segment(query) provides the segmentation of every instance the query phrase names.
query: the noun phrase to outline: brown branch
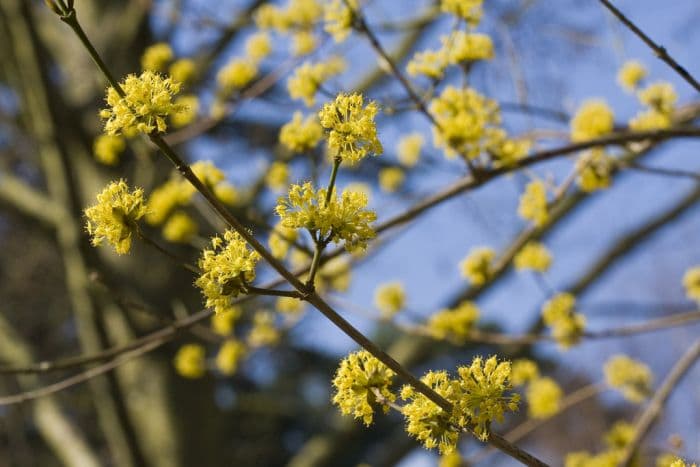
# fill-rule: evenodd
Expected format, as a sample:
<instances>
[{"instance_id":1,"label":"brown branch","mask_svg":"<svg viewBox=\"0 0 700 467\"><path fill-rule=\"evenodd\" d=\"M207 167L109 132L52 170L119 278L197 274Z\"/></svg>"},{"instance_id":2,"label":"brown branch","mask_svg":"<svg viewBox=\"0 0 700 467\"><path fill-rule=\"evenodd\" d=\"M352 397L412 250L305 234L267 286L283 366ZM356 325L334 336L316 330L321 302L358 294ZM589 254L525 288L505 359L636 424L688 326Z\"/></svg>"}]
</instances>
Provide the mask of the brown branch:
<instances>
[{"instance_id":1,"label":"brown branch","mask_svg":"<svg viewBox=\"0 0 700 467\"><path fill-rule=\"evenodd\" d=\"M700 83L682 66L670 56L664 47L655 42L608 0L599 0L604 6L626 26L648 46L654 51L657 57L663 61L679 74L682 78L700 93Z\"/></svg>"}]
</instances>

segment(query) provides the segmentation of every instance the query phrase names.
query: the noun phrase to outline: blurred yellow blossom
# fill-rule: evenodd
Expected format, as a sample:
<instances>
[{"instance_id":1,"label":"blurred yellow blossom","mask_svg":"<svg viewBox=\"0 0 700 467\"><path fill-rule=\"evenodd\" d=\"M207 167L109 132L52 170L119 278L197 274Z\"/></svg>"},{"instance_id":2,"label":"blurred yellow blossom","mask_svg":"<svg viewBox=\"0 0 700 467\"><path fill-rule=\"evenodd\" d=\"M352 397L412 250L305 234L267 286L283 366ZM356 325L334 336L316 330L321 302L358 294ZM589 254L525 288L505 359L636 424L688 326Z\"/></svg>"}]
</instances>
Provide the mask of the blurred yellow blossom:
<instances>
[{"instance_id":1,"label":"blurred yellow blossom","mask_svg":"<svg viewBox=\"0 0 700 467\"><path fill-rule=\"evenodd\" d=\"M119 162L121 153L125 150L126 146L124 138L120 136L105 135L103 134L96 138L93 144L93 152L96 160L105 165L115 165Z\"/></svg>"},{"instance_id":2,"label":"blurred yellow blossom","mask_svg":"<svg viewBox=\"0 0 700 467\"><path fill-rule=\"evenodd\" d=\"M397 313L405 307L406 297L405 291L401 282L391 282L380 285L376 288L374 296L374 303L376 308L380 311L382 318L387 319L391 318Z\"/></svg>"},{"instance_id":3,"label":"blurred yellow blossom","mask_svg":"<svg viewBox=\"0 0 700 467\"><path fill-rule=\"evenodd\" d=\"M604 136L612 132L614 128L614 116L612 111L606 102L600 99L592 99L583 103L574 116L571 122L571 138L574 142L590 140Z\"/></svg>"},{"instance_id":4,"label":"blurred yellow blossom","mask_svg":"<svg viewBox=\"0 0 700 467\"><path fill-rule=\"evenodd\" d=\"M174 360L174 365L177 372L180 376L191 379L201 378L206 372L205 348L200 345L196 344L186 344L181 347L176 354Z\"/></svg>"},{"instance_id":5,"label":"blurred yellow blossom","mask_svg":"<svg viewBox=\"0 0 700 467\"><path fill-rule=\"evenodd\" d=\"M612 387L620 390L625 398L631 402L640 403L650 395L652 391L653 376L648 366L624 355L615 355L608 360L604 367L604 371L607 383Z\"/></svg>"},{"instance_id":6,"label":"blurred yellow blossom","mask_svg":"<svg viewBox=\"0 0 700 467\"><path fill-rule=\"evenodd\" d=\"M549 269L552 259L550 252L543 244L535 241L530 241L518 252L514 258L514 265L517 270L524 270L528 269L534 271L543 272Z\"/></svg>"},{"instance_id":7,"label":"blurred yellow blossom","mask_svg":"<svg viewBox=\"0 0 700 467\"><path fill-rule=\"evenodd\" d=\"M164 71L167 66L173 59L173 52L170 46L166 43L157 43L146 48L141 58L141 66L144 71L149 70L147 71L159 72Z\"/></svg>"},{"instance_id":8,"label":"blurred yellow blossom","mask_svg":"<svg viewBox=\"0 0 700 467\"><path fill-rule=\"evenodd\" d=\"M484 247L472 249L467 257L460 263L460 267L463 277L467 278L474 286L479 286L484 284L490 279L492 271L492 263L495 258L496 253L492 248Z\"/></svg>"}]
</instances>

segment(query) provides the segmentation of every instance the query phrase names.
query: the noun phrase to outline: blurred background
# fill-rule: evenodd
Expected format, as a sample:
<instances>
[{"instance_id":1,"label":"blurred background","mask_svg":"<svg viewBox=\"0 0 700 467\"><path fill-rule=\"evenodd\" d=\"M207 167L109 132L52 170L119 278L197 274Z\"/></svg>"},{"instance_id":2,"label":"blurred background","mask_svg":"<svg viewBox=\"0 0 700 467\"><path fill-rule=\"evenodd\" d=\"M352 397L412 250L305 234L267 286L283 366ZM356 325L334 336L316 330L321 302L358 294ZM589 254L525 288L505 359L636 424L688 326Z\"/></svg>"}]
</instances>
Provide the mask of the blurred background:
<instances>
[{"instance_id":1,"label":"blurred background","mask_svg":"<svg viewBox=\"0 0 700 467\"><path fill-rule=\"evenodd\" d=\"M650 365L658 383L700 332L698 324L622 338L585 341L564 353L549 341L527 346L453 345L407 334L380 319L373 298L377 285L400 280L407 294L406 321L419 321L467 296L480 305L482 325L514 335L536 329L541 304L555 291L574 291L591 330L606 329L694 309L683 293L682 278L685 270L700 263L700 186L697 179L626 170L617 173L610 189L586 195L572 186L561 205L565 206L546 230L530 233L543 241L555 256L551 270L540 276L507 269L484 288L475 288L459 275L459 263L473 247L488 246L502 253L528 228L517 215L518 197L534 174L562 183L576 158L561 158L505 176L444 202L409 223L382 235L365 257L353 260L349 286L327 291L328 298L344 316L419 375L429 369L452 369L476 355L529 356L568 393L603 380L602 364L612 355L623 352ZM203 308L192 275L137 241L128 256L116 256L110 248L91 248L81 214L108 181L123 177L150 193L172 176L171 166L144 141L132 140L116 165L106 166L95 160L92 143L100 134L105 82L68 28L39 1L0 0L0 361L9 367L91 353L130 342ZM182 344L201 343L213 359L222 341L206 321L181 333L161 347L88 382L37 401L0 407L0 466L108 465L121 466L272 466L437 465L438 457L407 437L398 414L381 417L369 428L341 415L331 403L331 379L339 360L356 345L315 310L309 309L292 325L284 325L280 341L250 352L233 377L210 371L201 379L178 376L171 362ZM339 174L339 186L361 181L371 187L371 204L381 222L467 175L463 161L446 159L432 144L429 122L420 113L400 109L406 93L359 34L337 45L318 29L317 48L307 57L291 57L288 36L273 34L273 53L260 63L261 90L229 99L224 118L210 119L217 102L216 72L231 59L243 55L245 40L257 31L251 13L266 1L146 0L78 0L76 8L86 32L117 76L139 71L142 52L153 43L169 42L177 58L193 58L198 73L187 91L200 97L199 115L195 123L171 134L175 148L190 161L211 160L241 194L234 210L264 241L277 220L273 209L280 192L264 182L273 161L287 160L290 183L328 176L323 154L289 155L278 143L279 129L296 111L315 112L287 95L286 80L299 63L342 54L348 64L345 72L323 84L316 106L340 91L359 90L385 108L376 119L385 154ZM586 98L604 98L613 109L622 126L639 110L639 103L616 84L616 72L625 60L638 59L648 67L650 81L664 80L675 84L681 106L697 103L697 94L596 1L488 0L479 30L492 36L496 58L476 64L469 73L470 85L501 104L504 127L512 134L536 135L534 150L566 144L570 117ZM530 432L519 444L556 466L569 451L601 449L601 436L617 420L632 421L641 408L604 389ZM427 0L373 0L362 5L370 25L402 69L415 51L437 46L453 21ZM698 77L700 3L695 0L619 0L616 5ZM679 385L643 446L648 466L657 453L675 449L686 458L700 460L700 366L694 366ZM394 193L380 189L377 177L379 170L396 165L399 137L419 131L426 140L420 161ZM646 165L700 172L700 142L687 139L661 143L641 156ZM78 373L73 369L37 375L0 374L0 393L13 395ZM201 229L192 245L168 244L178 255L195 261L204 241L218 230L207 210L192 206ZM262 298L246 303L239 330L246 331L258 309L275 310L275 301ZM464 438L459 449L467 459L483 448L476 440ZM498 426L504 432L526 420L524 409ZM514 461L496 453L481 465L514 465ZM261 266L258 280L275 279L273 272ZM458 72L445 81L461 83ZM149 231L162 242L157 226Z\"/></svg>"}]
</instances>

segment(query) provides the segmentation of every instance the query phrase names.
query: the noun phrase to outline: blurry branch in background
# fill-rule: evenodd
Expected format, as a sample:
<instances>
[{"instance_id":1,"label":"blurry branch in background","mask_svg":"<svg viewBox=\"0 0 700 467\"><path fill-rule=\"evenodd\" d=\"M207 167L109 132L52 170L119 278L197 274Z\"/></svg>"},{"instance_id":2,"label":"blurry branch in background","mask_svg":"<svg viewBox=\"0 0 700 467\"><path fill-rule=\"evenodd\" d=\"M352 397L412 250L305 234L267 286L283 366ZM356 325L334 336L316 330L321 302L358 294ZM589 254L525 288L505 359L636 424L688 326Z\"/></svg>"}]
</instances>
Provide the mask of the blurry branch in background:
<instances>
[{"instance_id":1,"label":"blurry branch in background","mask_svg":"<svg viewBox=\"0 0 700 467\"><path fill-rule=\"evenodd\" d=\"M631 441L626 444L623 455L618 465L622 467L629 467L632 463L633 454L649 431L656 420L674 389L678 388L678 384L700 357L700 339L697 339L681 357L672 368L660 386L639 416L634 425L634 435Z\"/></svg>"},{"instance_id":2,"label":"blurry branch in background","mask_svg":"<svg viewBox=\"0 0 700 467\"><path fill-rule=\"evenodd\" d=\"M599 0L605 7L648 46L653 50L656 56L667 64L697 91L700 92L700 84L688 71L669 55L666 49L655 42L634 23L627 17L608 0Z\"/></svg>"}]
</instances>

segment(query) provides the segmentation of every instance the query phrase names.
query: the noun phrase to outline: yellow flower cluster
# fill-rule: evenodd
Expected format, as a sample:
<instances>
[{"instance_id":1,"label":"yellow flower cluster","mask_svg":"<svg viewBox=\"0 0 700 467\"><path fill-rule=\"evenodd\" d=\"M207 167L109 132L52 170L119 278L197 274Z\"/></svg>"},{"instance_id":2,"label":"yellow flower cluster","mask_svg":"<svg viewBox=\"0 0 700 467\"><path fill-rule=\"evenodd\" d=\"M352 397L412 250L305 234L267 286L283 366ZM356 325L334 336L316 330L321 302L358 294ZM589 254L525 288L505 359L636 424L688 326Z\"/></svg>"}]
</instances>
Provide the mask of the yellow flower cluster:
<instances>
[{"instance_id":1,"label":"yellow flower cluster","mask_svg":"<svg viewBox=\"0 0 700 467\"><path fill-rule=\"evenodd\" d=\"M531 270L539 272L544 272L548 270L551 264L552 257L548 249L541 243L534 241L530 241L518 252L514 258L514 265L517 270Z\"/></svg>"},{"instance_id":2,"label":"yellow flower cluster","mask_svg":"<svg viewBox=\"0 0 700 467\"><path fill-rule=\"evenodd\" d=\"M375 390L379 392L384 399L393 402L397 397L389 390L395 373L364 349L350 354L342 360L332 382L336 392L331 401L337 405L343 415L352 415L356 418L361 419L368 427L372 422L375 409L381 406L382 410L386 413L389 409L388 405L378 403Z\"/></svg>"},{"instance_id":3,"label":"yellow flower cluster","mask_svg":"<svg viewBox=\"0 0 700 467\"><path fill-rule=\"evenodd\" d=\"M272 50L272 46L270 36L264 32L258 32L258 33L251 35L247 40L245 45L246 55L256 62L258 62L268 56Z\"/></svg>"},{"instance_id":4,"label":"yellow flower cluster","mask_svg":"<svg viewBox=\"0 0 700 467\"><path fill-rule=\"evenodd\" d=\"M553 297L542 306L542 315L544 323L551 328L553 337L558 343L561 348L567 349L579 341L584 331L586 322L585 318L582 314L575 312L576 299L571 293L559 293Z\"/></svg>"},{"instance_id":5,"label":"yellow flower cluster","mask_svg":"<svg viewBox=\"0 0 700 467\"><path fill-rule=\"evenodd\" d=\"M379 285L375 291L374 300L374 304L380 312L383 319L390 319L397 313L404 308L406 300L406 295L403 286L399 281Z\"/></svg>"},{"instance_id":6,"label":"yellow flower cluster","mask_svg":"<svg viewBox=\"0 0 700 467\"><path fill-rule=\"evenodd\" d=\"M614 128L614 115L611 109L604 100L594 99L583 103L574 116L571 122L571 138L574 142L590 140L604 136L612 132Z\"/></svg>"},{"instance_id":7,"label":"yellow flower cluster","mask_svg":"<svg viewBox=\"0 0 700 467\"><path fill-rule=\"evenodd\" d=\"M697 467L697 464L693 463L692 465L688 464L683 460L679 458L676 458L670 465L670 467Z\"/></svg>"},{"instance_id":8,"label":"yellow flower cluster","mask_svg":"<svg viewBox=\"0 0 700 467\"><path fill-rule=\"evenodd\" d=\"M399 140L397 148L397 157L400 163L405 167L409 168L413 167L418 163L424 141L423 136L419 133L415 132L404 136Z\"/></svg>"},{"instance_id":9,"label":"yellow flower cluster","mask_svg":"<svg viewBox=\"0 0 700 467\"><path fill-rule=\"evenodd\" d=\"M221 346L217 354L215 363L218 370L224 375L231 376L237 371L240 361L246 354L246 349L244 344L237 340L233 339L227 339Z\"/></svg>"},{"instance_id":10,"label":"yellow flower cluster","mask_svg":"<svg viewBox=\"0 0 700 467\"><path fill-rule=\"evenodd\" d=\"M531 142L525 139L510 139L504 130L500 129L494 129L489 132L489 137L485 149L492 160L495 168L507 167L511 167L520 160L526 157L531 147Z\"/></svg>"},{"instance_id":11,"label":"yellow flower cluster","mask_svg":"<svg viewBox=\"0 0 700 467\"><path fill-rule=\"evenodd\" d=\"M178 211L173 213L163 227L162 233L164 238L170 242L177 243L188 243L198 234L198 225L195 220L183 211Z\"/></svg>"},{"instance_id":12,"label":"yellow flower cluster","mask_svg":"<svg viewBox=\"0 0 700 467\"><path fill-rule=\"evenodd\" d=\"M653 375L648 366L624 355L617 355L610 358L606 363L604 367L604 371L607 383L612 387L620 390L625 398L632 402L639 403L646 399L652 392Z\"/></svg>"},{"instance_id":13,"label":"yellow flower cluster","mask_svg":"<svg viewBox=\"0 0 700 467\"><path fill-rule=\"evenodd\" d=\"M614 167L614 159L606 152L604 148L596 147L583 154L577 161L576 167L578 172L577 183L583 192L591 192L608 188L611 181L611 173Z\"/></svg>"},{"instance_id":14,"label":"yellow flower cluster","mask_svg":"<svg viewBox=\"0 0 700 467\"><path fill-rule=\"evenodd\" d=\"M511 371L511 381L514 386L522 386L539 378L539 369L536 363L530 359L522 358L513 361Z\"/></svg>"},{"instance_id":15,"label":"yellow flower cluster","mask_svg":"<svg viewBox=\"0 0 700 467\"><path fill-rule=\"evenodd\" d=\"M173 52L170 46L166 43L157 43L146 48L141 58L141 66L144 71L160 72L164 71L167 66L173 59Z\"/></svg>"},{"instance_id":16,"label":"yellow flower cluster","mask_svg":"<svg viewBox=\"0 0 700 467\"><path fill-rule=\"evenodd\" d=\"M233 333L235 324L242 314L242 309L237 306L229 306L219 312L214 314L211 319L211 326L213 331L220 336L227 337Z\"/></svg>"},{"instance_id":17,"label":"yellow flower cluster","mask_svg":"<svg viewBox=\"0 0 700 467\"><path fill-rule=\"evenodd\" d=\"M189 83L197 74L195 61L187 58L183 58L173 62L169 69L169 74L174 81L182 83Z\"/></svg>"},{"instance_id":18,"label":"yellow flower cluster","mask_svg":"<svg viewBox=\"0 0 700 467\"><path fill-rule=\"evenodd\" d=\"M91 236L93 246L99 246L105 240L112 245L118 254L126 254L130 250L132 235L137 228L137 221L147 213L143 197L143 189L135 189L131 193L124 179L117 182L111 182L102 192L97 195L97 204L86 209L85 214L87 219L86 226L88 232Z\"/></svg>"},{"instance_id":19,"label":"yellow flower cluster","mask_svg":"<svg viewBox=\"0 0 700 467\"><path fill-rule=\"evenodd\" d=\"M374 120L378 110L376 102L369 102L365 107L363 96L356 93L354 94L339 94L333 102L327 102L319 112L320 125L328 131L328 146L331 156L340 158L352 166L370 154L379 155L384 151L377 137L376 125Z\"/></svg>"},{"instance_id":20,"label":"yellow flower cluster","mask_svg":"<svg viewBox=\"0 0 700 467\"><path fill-rule=\"evenodd\" d=\"M559 413L563 392L559 385L551 378L545 377L535 379L528 384L525 394L525 397L528 404L528 412L530 417L537 419L545 419Z\"/></svg>"},{"instance_id":21,"label":"yellow flower cluster","mask_svg":"<svg viewBox=\"0 0 700 467\"><path fill-rule=\"evenodd\" d=\"M607 449L595 455L585 451L580 451L567 454L565 461L565 467L616 467L621 462L624 451L633 438L635 430L633 425L623 421L614 424L612 428L604 435L604 439ZM631 464L635 466L640 465L639 460L635 454Z\"/></svg>"},{"instance_id":22,"label":"yellow flower cluster","mask_svg":"<svg viewBox=\"0 0 700 467\"><path fill-rule=\"evenodd\" d=\"M232 59L223 67L219 71L216 77L218 85L223 95L227 96L246 87L258 74L258 70L257 63L252 59L244 57L242 58L238 57Z\"/></svg>"},{"instance_id":23,"label":"yellow flower cluster","mask_svg":"<svg viewBox=\"0 0 700 467\"><path fill-rule=\"evenodd\" d=\"M440 5L441 11L452 14L464 20L472 27L477 26L481 19L482 15L482 6L483 0L441 0Z\"/></svg>"},{"instance_id":24,"label":"yellow flower cluster","mask_svg":"<svg viewBox=\"0 0 700 467\"><path fill-rule=\"evenodd\" d=\"M310 115L303 120L301 112L295 112L291 121L282 126L279 136L279 140L281 144L294 153L305 153L310 151L316 147L323 136L323 130L315 115Z\"/></svg>"},{"instance_id":25,"label":"yellow flower cluster","mask_svg":"<svg viewBox=\"0 0 700 467\"><path fill-rule=\"evenodd\" d=\"M329 0L324 7L324 22L325 20L324 30L334 38L335 42L343 42L349 35L351 31L355 17L355 11L359 7L358 0Z\"/></svg>"},{"instance_id":26,"label":"yellow flower cluster","mask_svg":"<svg viewBox=\"0 0 700 467\"><path fill-rule=\"evenodd\" d=\"M428 50L416 52L406 66L407 73L412 76L422 75L434 79L440 79L444 76L444 71L448 64L448 56L442 48L437 50Z\"/></svg>"},{"instance_id":27,"label":"yellow flower cluster","mask_svg":"<svg viewBox=\"0 0 700 467\"><path fill-rule=\"evenodd\" d=\"M199 110L199 100L197 96L190 94L178 97L175 101L175 103L181 110L177 113L173 114L170 118L172 123L175 128L180 128L189 124L195 120Z\"/></svg>"},{"instance_id":28,"label":"yellow flower cluster","mask_svg":"<svg viewBox=\"0 0 700 467\"><path fill-rule=\"evenodd\" d=\"M460 264L460 269L463 277L467 278L474 286L479 286L485 284L490 278L493 271L493 261L497 253L491 248L486 247L474 248Z\"/></svg>"},{"instance_id":29,"label":"yellow flower cluster","mask_svg":"<svg viewBox=\"0 0 700 467\"><path fill-rule=\"evenodd\" d=\"M294 72L287 82L287 89L291 98L303 100L307 107L312 107L315 103L315 97L319 89L328 79L341 73L345 70L346 65L344 60L340 57L332 57L325 61L315 63L309 62L305 62L294 70Z\"/></svg>"},{"instance_id":30,"label":"yellow flower cluster","mask_svg":"<svg viewBox=\"0 0 700 467\"><path fill-rule=\"evenodd\" d=\"M399 167L387 167L380 170L378 174L378 181L380 189L385 192L390 193L396 192L403 184L405 180L405 172Z\"/></svg>"},{"instance_id":31,"label":"yellow flower cluster","mask_svg":"<svg viewBox=\"0 0 700 467\"><path fill-rule=\"evenodd\" d=\"M279 297L276 302L276 309L279 313L293 317L299 316L304 309L306 303L299 299L291 297Z\"/></svg>"},{"instance_id":32,"label":"yellow flower cluster","mask_svg":"<svg viewBox=\"0 0 700 467\"><path fill-rule=\"evenodd\" d=\"M124 138L120 136L106 135L102 134L96 138L93 144L93 152L96 160L105 165L116 165L119 161L121 153L125 150L126 146Z\"/></svg>"},{"instance_id":33,"label":"yellow flower cluster","mask_svg":"<svg viewBox=\"0 0 700 467\"><path fill-rule=\"evenodd\" d=\"M271 312L263 310L258 310L253 317L253 325L249 332L247 339L248 345L254 348L265 346L270 346L276 344L280 338L280 334L275 325L275 315Z\"/></svg>"},{"instance_id":34,"label":"yellow flower cluster","mask_svg":"<svg viewBox=\"0 0 700 467\"><path fill-rule=\"evenodd\" d=\"M285 227L282 222L278 222L270 233L268 240L268 245L273 256L278 259L283 259L287 256L291 243L297 240L298 235L296 229Z\"/></svg>"},{"instance_id":35,"label":"yellow flower cluster","mask_svg":"<svg viewBox=\"0 0 700 467\"><path fill-rule=\"evenodd\" d=\"M490 60L494 56L492 39L484 34L469 33L459 30L449 35L441 37L442 47L436 50L428 50L417 52L408 64L406 70L412 76L421 74L434 79L442 78L445 68L449 65L457 65L482 60Z\"/></svg>"},{"instance_id":36,"label":"yellow flower cluster","mask_svg":"<svg viewBox=\"0 0 700 467\"><path fill-rule=\"evenodd\" d=\"M295 55L304 55L310 53L316 47L316 41L313 30L316 23L320 21L323 11L321 5L315 0L290 0L284 9L266 2L255 12L255 21L260 29L273 29L280 33L292 32L292 50Z\"/></svg>"},{"instance_id":37,"label":"yellow flower cluster","mask_svg":"<svg viewBox=\"0 0 700 467\"><path fill-rule=\"evenodd\" d=\"M619 71L617 76L617 80L621 87L627 91L632 92L636 89L641 81L646 77L648 72L642 63L636 60L630 60L625 62Z\"/></svg>"},{"instance_id":38,"label":"yellow flower cluster","mask_svg":"<svg viewBox=\"0 0 700 467\"><path fill-rule=\"evenodd\" d=\"M184 378L193 379L201 378L206 372L205 348L197 344L186 344L179 349L174 358L174 366L178 374Z\"/></svg>"},{"instance_id":39,"label":"yellow flower cluster","mask_svg":"<svg viewBox=\"0 0 700 467\"><path fill-rule=\"evenodd\" d=\"M167 129L166 118L184 110L183 106L173 102L173 97L180 92L180 84L151 71L144 71L140 76L128 75L120 84L126 96L122 97L113 87L108 87L106 100L109 107L101 110L100 115L106 121L104 128L106 133L110 135L127 134L138 132L149 134L155 131L164 133Z\"/></svg>"},{"instance_id":40,"label":"yellow flower cluster","mask_svg":"<svg viewBox=\"0 0 700 467\"><path fill-rule=\"evenodd\" d=\"M237 232L227 230L222 237L214 237L211 242L212 249L204 249L198 262L198 266L202 272L199 278L195 281L195 285L200 288L206 300L206 306L214 308L217 313L226 311L230 306L230 300L244 291L245 285L253 281L255 277L255 267L260 258L259 254L249 249L247 244Z\"/></svg>"},{"instance_id":41,"label":"yellow flower cluster","mask_svg":"<svg viewBox=\"0 0 700 467\"><path fill-rule=\"evenodd\" d=\"M464 301L454 308L441 310L431 316L427 322L427 328L432 336L438 339L444 339L448 338L458 342L462 342L467 340L480 316L480 312L476 304L470 301Z\"/></svg>"},{"instance_id":42,"label":"yellow flower cluster","mask_svg":"<svg viewBox=\"0 0 700 467\"><path fill-rule=\"evenodd\" d=\"M638 91L637 97L642 105L646 106L646 110L642 111L635 116L629 123L630 128L634 130L641 131L663 129L670 127L672 123L673 115L677 100L677 94L672 84L665 82L658 82L649 85L647 88Z\"/></svg>"},{"instance_id":43,"label":"yellow flower cluster","mask_svg":"<svg viewBox=\"0 0 700 467\"><path fill-rule=\"evenodd\" d=\"M306 229L315 237L322 241L345 242L345 248L349 251L363 250L366 246L367 241L375 237L375 233L369 223L376 221L376 214L372 211L365 209L367 202L367 197L364 193L344 190L340 196L331 196L329 203L325 202L327 191L324 187L316 191L309 181L303 185L294 185L290 187L288 198L280 198L276 210L282 221L283 227L297 229L302 228Z\"/></svg>"},{"instance_id":44,"label":"yellow flower cluster","mask_svg":"<svg viewBox=\"0 0 700 467\"><path fill-rule=\"evenodd\" d=\"M484 361L481 357L475 357L470 366L463 366L458 368L459 379L451 379L446 371L428 372L421 380L452 404L454 410L449 414L411 386L404 386L401 392L402 399L411 401L404 406L403 413L407 420L407 432L423 443L426 448L431 449L437 447L442 455L454 451L461 430L467 427L471 428L476 436L483 441L488 440L490 423L502 421L506 411L517 411L519 400L517 393L507 396L506 392L513 387L509 381L511 370L510 363L506 361L498 362L495 355Z\"/></svg>"},{"instance_id":45,"label":"yellow flower cluster","mask_svg":"<svg viewBox=\"0 0 700 467\"><path fill-rule=\"evenodd\" d=\"M547 199L547 192L545 184L539 180L534 180L527 185L519 200L518 213L523 219L531 221L535 226L540 227L544 226L547 222L549 218Z\"/></svg>"},{"instance_id":46,"label":"yellow flower cluster","mask_svg":"<svg viewBox=\"0 0 700 467\"><path fill-rule=\"evenodd\" d=\"M696 266L687 270L683 278L683 283L686 293L687 297L700 303L700 266Z\"/></svg>"},{"instance_id":47,"label":"yellow flower cluster","mask_svg":"<svg viewBox=\"0 0 700 467\"><path fill-rule=\"evenodd\" d=\"M448 157L454 157L457 153L464 154L470 159L475 159L482 153L489 144L490 137L497 129L496 125L500 124L500 116L496 102L483 96L471 88L461 89L451 86L447 86L438 98L433 99L430 105L430 109L437 123L433 130L434 142L435 146L443 148Z\"/></svg>"},{"instance_id":48,"label":"yellow flower cluster","mask_svg":"<svg viewBox=\"0 0 700 467\"><path fill-rule=\"evenodd\" d=\"M267 169L265 176L265 184L270 190L279 192L285 189L288 185L289 173L289 168L286 163L279 161L274 161Z\"/></svg>"}]
</instances>

